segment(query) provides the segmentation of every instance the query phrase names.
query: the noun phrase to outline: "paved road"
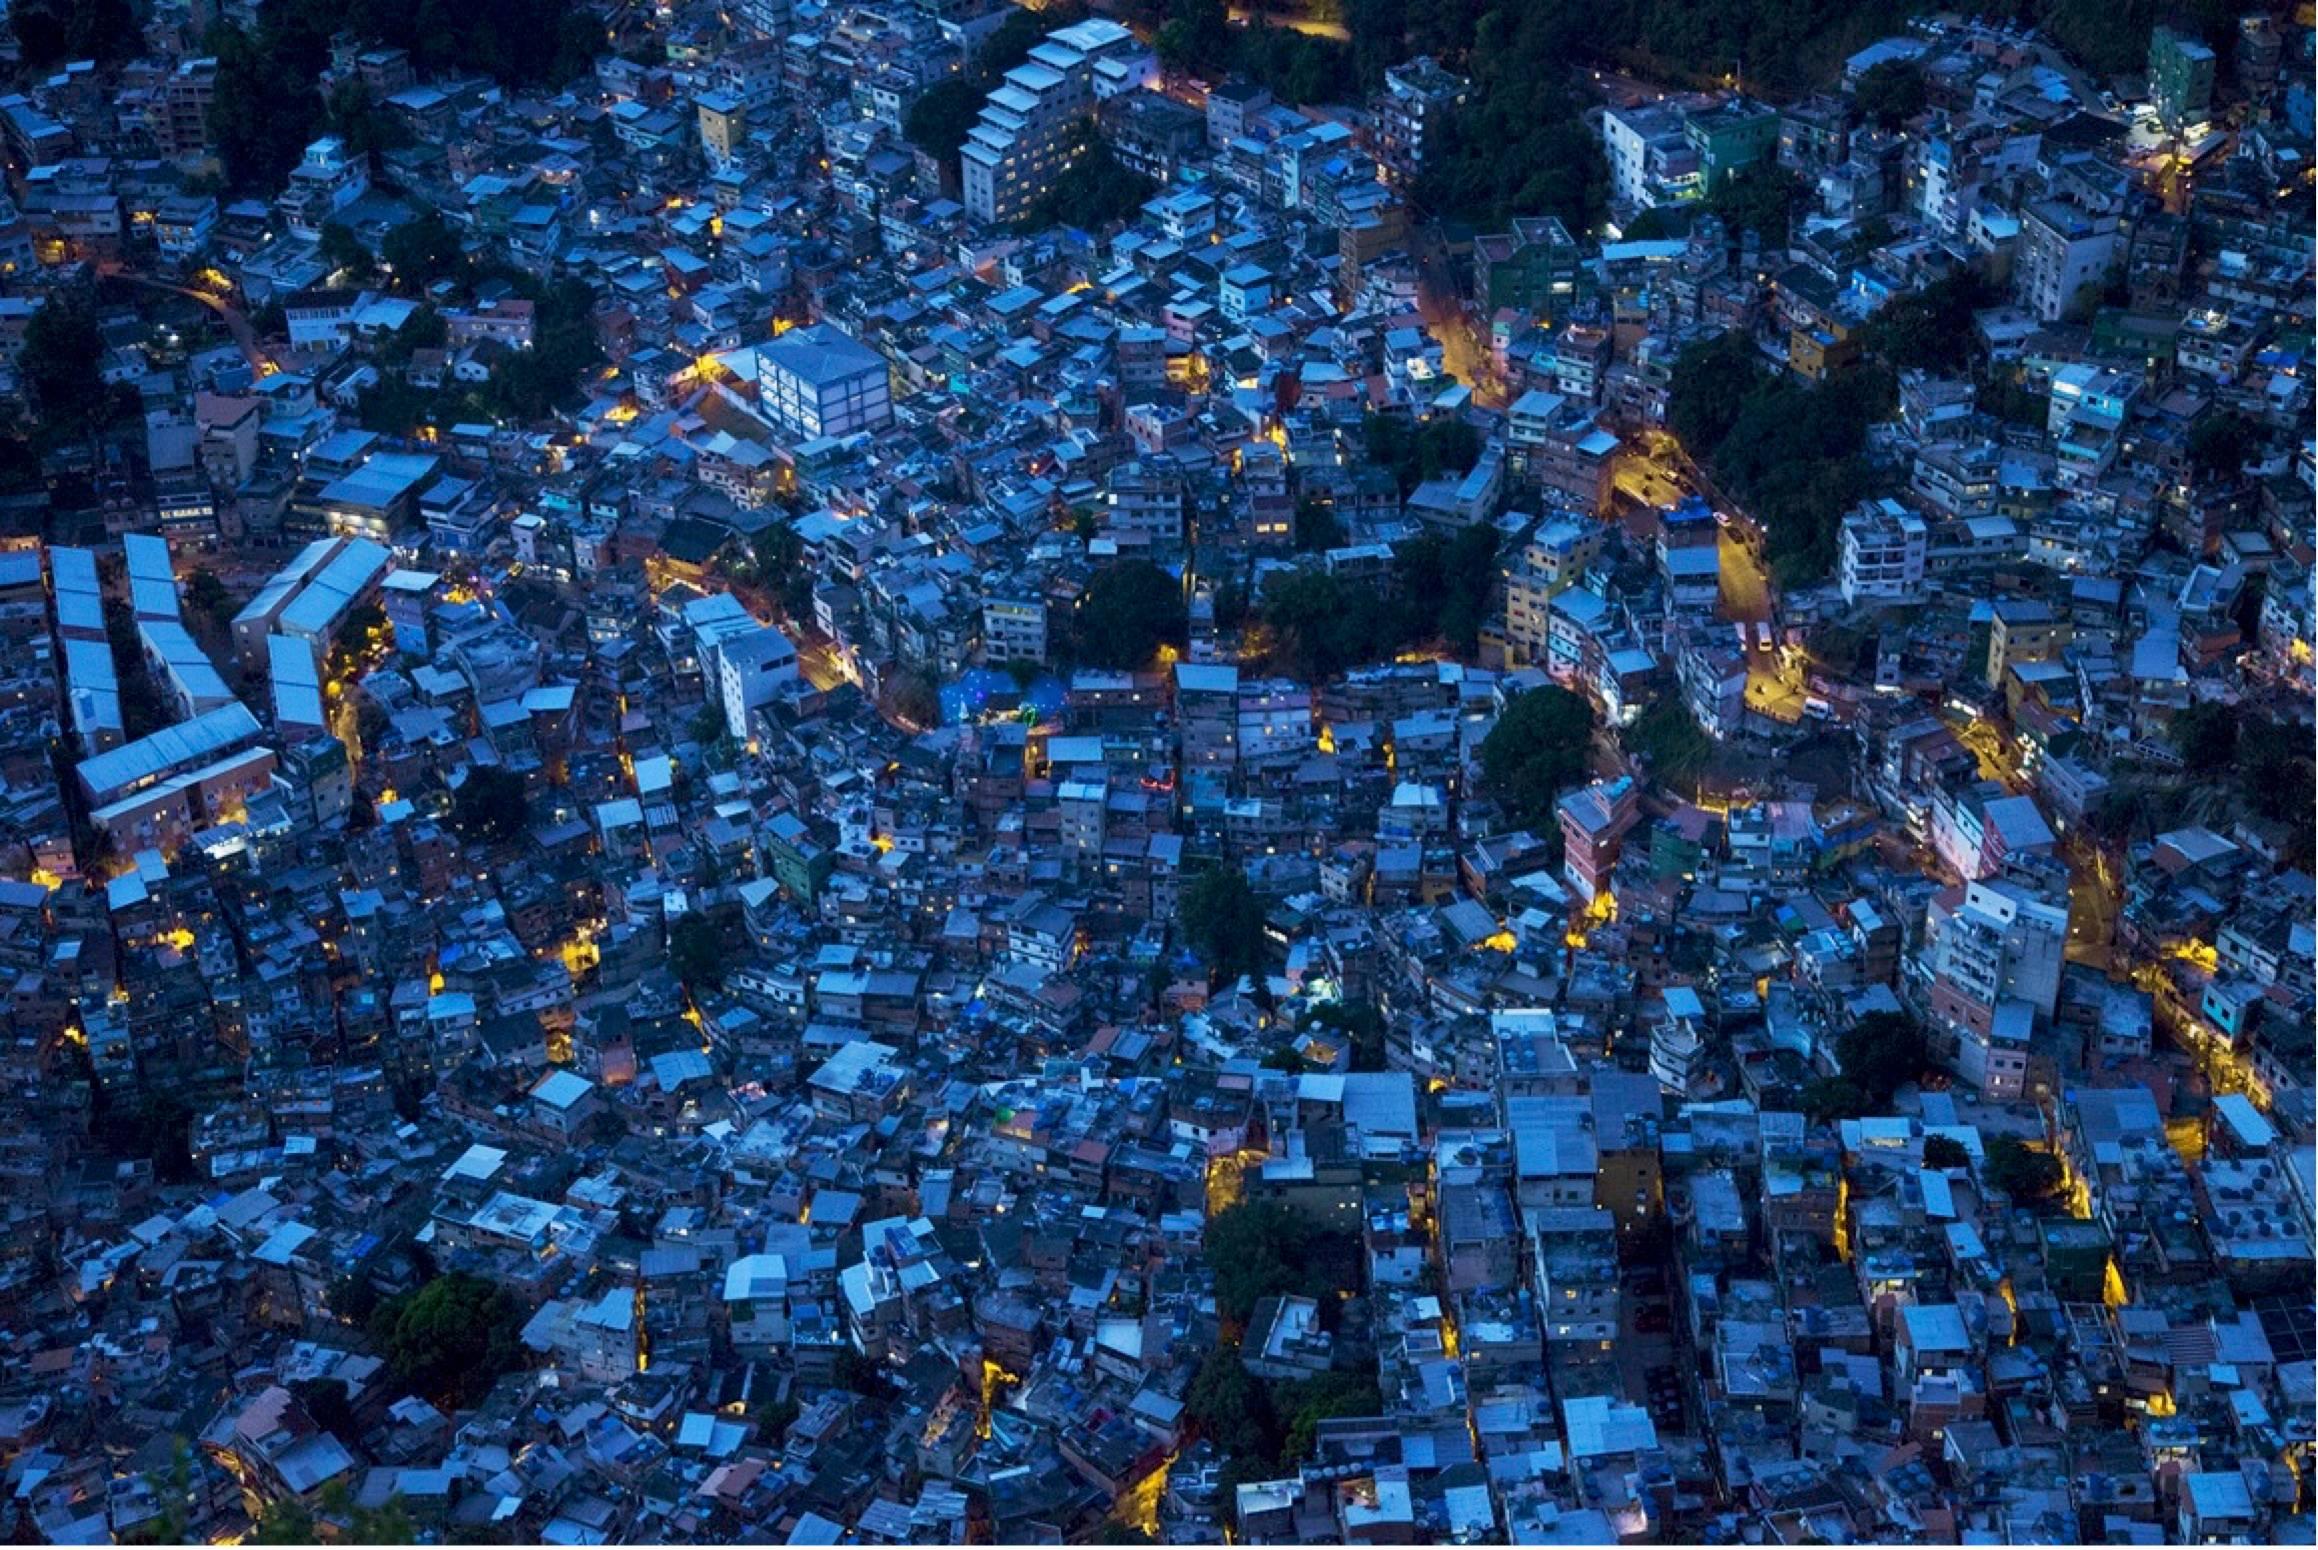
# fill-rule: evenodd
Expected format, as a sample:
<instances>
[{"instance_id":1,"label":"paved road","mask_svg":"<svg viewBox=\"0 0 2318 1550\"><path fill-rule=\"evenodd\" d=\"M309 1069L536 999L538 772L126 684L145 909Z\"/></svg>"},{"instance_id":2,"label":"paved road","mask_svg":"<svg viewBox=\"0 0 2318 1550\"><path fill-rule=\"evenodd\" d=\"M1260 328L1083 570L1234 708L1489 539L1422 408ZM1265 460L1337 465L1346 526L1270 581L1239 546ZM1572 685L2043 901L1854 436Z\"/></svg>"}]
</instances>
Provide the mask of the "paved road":
<instances>
[{"instance_id":1,"label":"paved road","mask_svg":"<svg viewBox=\"0 0 2318 1550\"><path fill-rule=\"evenodd\" d=\"M2110 965L2120 903L2108 880L2108 865L2095 846L2074 838L2063 847L2071 872L2069 892L2070 929L2065 954L2068 961L2106 970Z\"/></svg>"},{"instance_id":2,"label":"paved road","mask_svg":"<svg viewBox=\"0 0 2318 1550\"><path fill-rule=\"evenodd\" d=\"M1412 242L1418 273L1418 309L1429 333L1442 347L1444 372L1472 389L1475 402L1483 407L1502 407L1508 398L1503 386L1496 378L1493 355L1465 312L1450 272L1448 257L1436 229L1427 227Z\"/></svg>"},{"instance_id":3,"label":"paved road","mask_svg":"<svg viewBox=\"0 0 2318 1550\"><path fill-rule=\"evenodd\" d=\"M1728 527L1718 532L1722 611L1731 622L1748 624L1747 660L1749 677L1746 698L1748 709L1789 724L1800 720L1804 713L1805 689L1800 665L1791 665L1771 641L1775 622L1775 596L1767 571L1751 547L1735 538Z\"/></svg>"},{"instance_id":4,"label":"paved road","mask_svg":"<svg viewBox=\"0 0 2318 1550\"><path fill-rule=\"evenodd\" d=\"M255 373L261 377L275 373L279 368L258 344L254 330L245 314L225 299L198 289L187 287L132 273L108 270L108 276L147 288L171 292L190 298L210 309L223 320L230 334Z\"/></svg>"},{"instance_id":5,"label":"paved road","mask_svg":"<svg viewBox=\"0 0 2318 1550\"><path fill-rule=\"evenodd\" d=\"M1230 21L1246 26L1259 18L1268 27L1292 30L1305 35L1341 42L1350 42L1350 32L1343 23L1276 14L1268 11L1252 12L1243 6L1232 6L1228 13Z\"/></svg>"}]
</instances>

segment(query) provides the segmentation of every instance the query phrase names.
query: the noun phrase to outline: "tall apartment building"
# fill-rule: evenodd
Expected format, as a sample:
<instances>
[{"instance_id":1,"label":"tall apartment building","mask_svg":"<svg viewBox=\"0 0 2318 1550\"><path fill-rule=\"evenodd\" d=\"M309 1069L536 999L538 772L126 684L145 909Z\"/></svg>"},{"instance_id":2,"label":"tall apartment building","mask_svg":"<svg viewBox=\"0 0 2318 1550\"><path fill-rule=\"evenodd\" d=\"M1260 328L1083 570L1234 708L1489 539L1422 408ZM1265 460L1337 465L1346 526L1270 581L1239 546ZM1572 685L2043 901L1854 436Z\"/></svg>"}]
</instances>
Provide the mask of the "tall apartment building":
<instances>
[{"instance_id":1,"label":"tall apartment building","mask_svg":"<svg viewBox=\"0 0 2318 1550\"><path fill-rule=\"evenodd\" d=\"M719 364L757 387L759 408L780 430L800 439L845 436L882 427L893 418L887 361L834 325L825 323L792 330L763 344L718 355Z\"/></svg>"},{"instance_id":2,"label":"tall apartment building","mask_svg":"<svg viewBox=\"0 0 2318 1550\"><path fill-rule=\"evenodd\" d=\"M1657 104L1607 108L1600 123L1611 177L1613 202L1621 208L1638 210L1693 201L1704 197L1699 153L1686 136L1679 111Z\"/></svg>"},{"instance_id":3,"label":"tall apartment building","mask_svg":"<svg viewBox=\"0 0 2318 1550\"><path fill-rule=\"evenodd\" d=\"M1442 119L1467 102L1471 82L1442 67L1427 55L1386 70L1383 89L1373 101L1372 148L1376 158L1396 182L1412 180L1422 171Z\"/></svg>"},{"instance_id":4,"label":"tall apartment building","mask_svg":"<svg viewBox=\"0 0 2318 1550\"><path fill-rule=\"evenodd\" d=\"M1921 518L1887 497L1864 504L1844 517L1839 534L1839 577L1841 593L1847 605L1865 601L1904 602L1917 600L1923 591L1928 528Z\"/></svg>"},{"instance_id":5,"label":"tall apartment building","mask_svg":"<svg viewBox=\"0 0 2318 1550\"><path fill-rule=\"evenodd\" d=\"M1639 793L1631 777L1621 776L1564 794L1557 802L1557 815L1564 841L1563 877L1580 899L1590 903L1607 890L1626 832L1634 826L1639 817Z\"/></svg>"},{"instance_id":6,"label":"tall apartment building","mask_svg":"<svg viewBox=\"0 0 2318 1550\"><path fill-rule=\"evenodd\" d=\"M2162 25L2152 30L2148 54L2149 92L2161 124L2170 132L2177 135L2209 120L2218 65L2213 48Z\"/></svg>"},{"instance_id":7,"label":"tall apartment building","mask_svg":"<svg viewBox=\"0 0 2318 1550\"><path fill-rule=\"evenodd\" d=\"M2068 923L2067 904L2047 902L2023 887L2004 881L1968 882L1959 901L1951 895L1933 903L1928 913L1923 954L1928 976L1927 999L1934 1018L1958 1037L1958 1073L1992 1099L2016 1099L2022 1092L2030 1036L2038 1018L2050 1019L2056 1007L2064 968Z\"/></svg>"},{"instance_id":8,"label":"tall apartment building","mask_svg":"<svg viewBox=\"0 0 2318 1550\"><path fill-rule=\"evenodd\" d=\"M967 209L976 219L998 225L1018 222L1084 150L1086 123L1101 100L1155 79L1155 63L1148 51L1124 26L1097 17L1052 32L992 90L961 152L962 188Z\"/></svg>"},{"instance_id":9,"label":"tall apartment building","mask_svg":"<svg viewBox=\"0 0 2318 1550\"><path fill-rule=\"evenodd\" d=\"M2043 322L2057 322L2071 310L2080 291L2103 280L2117 252L2118 228L2114 214L2095 214L2059 200L2042 200L2028 206L2022 213L2021 231L2015 257L2014 288L2019 303Z\"/></svg>"},{"instance_id":10,"label":"tall apartment building","mask_svg":"<svg viewBox=\"0 0 2318 1550\"><path fill-rule=\"evenodd\" d=\"M335 137L326 137L309 144L300 163L290 173L288 186L277 202L292 233L308 240L318 240L321 230L337 213L363 196L370 189L366 158L349 154L343 142Z\"/></svg>"},{"instance_id":11,"label":"tall apartment building","mask_svg":"<svg viewBox=\"0 0 2318 1550\"><path fill-rule=\"evenodd\" d=\"M1185 530L1185 485L1181 468L1170 460L1131 459L1112 467L1107 479L1099 526L1105 535L1117 539L1134 539L1169 547L1181 546Z\"/></svg>"},{"instance_id":12,"label":"tall apartment building","mask_svg":"<svg viewBox=\"0 0 2318 1550\"><path fill-rule=\"evenodd\" d=\"M217 62L214 56L182 60L162 88L161 111L156 122L156 139L163 154L173 160L208 155L212 145L207 116L215 94Z\"/></svg>"},{"instance_id":13,"label":"tall apartment building","mask_svg":"<svg viewBox=\"0 0 2318 1550\"><path fill-rule=\"evenodd\" d=\"M1239 673L1235 666L1183 662L1176 665L1176 712L1181 739L1183 764L1194 769L1233 768L1238 762L1239 702Z\"/></svg>"}]
</instances>

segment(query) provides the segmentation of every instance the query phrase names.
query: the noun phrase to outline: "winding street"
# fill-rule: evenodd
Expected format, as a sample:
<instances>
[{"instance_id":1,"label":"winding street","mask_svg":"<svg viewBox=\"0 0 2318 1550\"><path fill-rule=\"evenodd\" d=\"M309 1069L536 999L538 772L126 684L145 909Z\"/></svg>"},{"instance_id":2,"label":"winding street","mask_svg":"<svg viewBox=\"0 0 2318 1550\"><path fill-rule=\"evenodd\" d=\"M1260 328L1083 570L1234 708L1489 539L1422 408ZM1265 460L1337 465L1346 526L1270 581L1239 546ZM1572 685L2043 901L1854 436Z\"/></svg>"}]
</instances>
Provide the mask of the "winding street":
<instances>
[{"instance_id":1,"label":"winding street","mask_svg":"<svg viewBox=\"0 0 2318 1550\"><path fill-rule=\"evenodd\" d=\"M276 373L280 368L259 346L254 330L245 314L229 301L205 291L118 269L103 270L106 277L152 289L170 292L190 298L210 309L224 321L229 333L257 376L262 377Z\"/></svg>"}]
</instances>

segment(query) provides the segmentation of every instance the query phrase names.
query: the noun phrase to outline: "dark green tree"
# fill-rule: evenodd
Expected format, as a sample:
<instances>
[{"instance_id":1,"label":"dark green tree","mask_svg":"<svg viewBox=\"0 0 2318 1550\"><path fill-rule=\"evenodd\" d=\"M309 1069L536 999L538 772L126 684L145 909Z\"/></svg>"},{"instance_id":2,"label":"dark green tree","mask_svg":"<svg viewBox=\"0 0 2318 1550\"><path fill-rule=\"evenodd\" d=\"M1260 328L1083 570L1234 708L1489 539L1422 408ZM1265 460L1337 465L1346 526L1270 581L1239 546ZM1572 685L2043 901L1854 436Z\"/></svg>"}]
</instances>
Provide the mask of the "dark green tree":
<instances>
[{"instance_id":1,"label":"dark green tree","mask_svg":"<svg viewBox=\"0 0 2318 1550\"><path fill-rule=\"evenodd\" d=\"M1272 663L1305 683L1323 682L1354 666L1390 653L1403 635L1401 613L1373 587L1356 586L1323 571L1308 570L1272 580L1264 593L1262 616L1272 635Z\"/></svg>"},{"instance_id":2,"label":"dark green tree","mask_svg":"<svg viewBox=\"0 0 2318 1550\"><path fill-rule=\"evenodd\" d=\"M1922 1151L1922 1160L1925 1167L1931 1169L1943 1169L1969 1166L1970 1154L1960 1141L1948 1136L1932 1136L1925 1140Z\"/></svg>"},{"instance_id":3,"label":"dark green tree","mask_svg":"<svg viewBox=\"0 0 2318 1550\"><path fill-rule=\"evenodd\" d=\"M1157 31L1156 44L1161 60L1167 67L1219 81L1231 71L1235 53L1235 41L1224 0L1173 0L1168 21Z\"/></svg>"},{"instance_id":4,"label":"dark green tree","mask_svg":"<svg viewBox=\"0 0 2318 1550\"><path fill-rule=\"evenodd\" d=\"M341 81L326 98L324 113L326 128L343 142L350 153L375 163L380 153L408 146L413 141L402 121L373 101L367 84L358 78Z\"/></svg>"},{"instance_id":5,"label":"dark green tree","mask_svg":"<svg viewBox=\"0 0 2318 1550\"><path fill-rule=\"evenodd\" d=\"M695 912L680 916L669 931L669 967L686 987L709 988L721 984L726 968L726 955L721 931L706 915Z\"/></svg>"},{"instance_id":6,"label":"dark green tree","mask_svg":"<svg viewBox=\"0 0 2318 1550\"><path fill-rule=\"evenodd\" d=\"M1311 553L1342 546L1346 541L1345 530L1335 514L1332 502L1308 495L1299 499L1295 515L1294 544L1299 552Z\"/></svg>"},{"instance_id":7,"label":"dark green tree","mask_svg":"<svg viewBox=\"0 0 2318 1550\"><path fill-rule=\"evenodd\" d=\"M298 1496L287 1496L265 1506L253 1525L248 1542L261 1545L292 1545L317 1543L319 1538L314 1514Z\"/></svg>"},{"instance_id":8,"label":"dark green tree","mask_svg":"<svg viewBox=\"0 0 2318 1550\"><path fill-rule=\"evenodd\" d=\"M1923 110L1927 102L1927 88L1923 69L1913 61L1893 59L1880 62L1862 74L1853 91L1853 102L1867 119L1884 129L1896 129Z\"/></svg>"},{"instance_id":9,"label":"dark green tree","mask_svg":"<svg viewBox=\"0 0 2318 1550\"><path fill-rule=\"evenodd\" d=\"M1313 1009L1306 1021L1311 1028L1336 1034L1351 1045L1351 1069L1356 1072L1377 1072L1387 1069L1386 1029L1383 1015L1372 1002L1327 1002Z\"/></svg>"},{"instance_id":10,"label":"dark green tree","mask_svg":"<svg viewBox=\"0 0 2318 1550\"><path fill-rule=\"evenodd\" d=\"M1346 1416L1377 1416L1384 1408L1381 1390L1373 1372L1331 1372L1280 1385L1273 1399L1286 1425L1279 1458L1283 1468L1291 1468L1309 1459L1314 1452L1317 1428L1322 1421Z\"/></svg>"},{"instance_id":11,"label":"dark green tree","mask_svg":"<svg viewBox=\"0 0 2318 1550\"><path fill-rule=\"evenodd\" d=\"M466 838L484 844L504 844L522 835L529 821L529 802L522 776L498 766L470 765L466 778L454 793L451 817L453 828Z\"/></svg>"},{"instance_id":12,"label":"dark green tree","mask_svg":"<svg viewBox=\"0 0 2318 1550\"><path fill-rule=\"evenodd\" d=\"M912 103L904 120L904 134L914 147L946 165L954 165L959 152L981 112L989 89L989 83L978 75L950 77L930 87Z\"/></svg>"},{"instance_id":13,"label":"dark green tree","mask_svg":"<svg viewBox=\"0 0 2318 1550\"><path fill-rule=\"evenodd\" d=\"M1870 1012L1837 1035L1835 1050L1842 1076L1856 1085L1871 1106L1885 1106L1898 1088L1920 1076L1928 1059L1923 1031L1913 1018L1899 1012Z\"/></svg>"},{"instance_id":14,"label":"dark green tree","mask_svg":"<svg viewBox=\"0 0 2318 1550\"><path fill-rule=\"evenodd\" d=\"M1186 941L1206 965L1214 982L1227 982L1260 973L1266 956L1263 938L1264 909L1240 867L1220 864L1198 874L1183 892L1178 916Z\"/></svg>"},{"instance_id":15,"label":"dark green tree","mask_svg":"<svg viewBox=\"0 0 2318 1550\"><path fill-rule=\"evenodd\" d=\"M236 189L267 195L278 191L324 123L325 107L315 83L327 55L328 28L317 18L308 19L293 6L269 6L256 33L229 24L211 27L204 47L219 60L214 92L208 111L208 128L228 181Z\"/></svg>"},{"instance_id":16,"label":"dark green tree","mask_svg":"<svg viewBox=\"0 0 2318 1550\"><path fill-rule=\"evenodd\" d=\"M1695 780L1712 759L1714 743L1679 699L1667 695L1652 703L1620 737L1624 746L1647 761L1651 776L1673 787Z\"/></svg>"},{"instance_id":17,"label":"dark green tree","mask_svg":"<svg viewBox=\"0 0 2318 1550\"><path fill-rule=\"evenodd\" d=\"M1870 1104L1857 1083L1845 1076L1815 1078L1804 1085L1799 1098L1799 1108L1810 1120L1826 1123L1861 1117L1869 1111Z\"/></svg>"},{"instance_id":18,"label":"dark green tree","mask_svg":"<svg viewBox=\"0 0 2318 1550\"><path fill-rule=\"evenodd\" d=\"M1555 804L1562 792L1581 781L1587 769L1592 729L1592 711L1583 697L1550 685L1522 695L1505 708L1482 743L1480 753L1484 786L1520 824L1535 828L1556 828Z\"/></svg>"},{"instance_id":19,"label":"dark green tree","mask_svg":"<svg viewBox=\"0 0 2318 1550\"><path fill-rule=\"evenodd\" d=\"M131 0L13 0L8 9L8 21L24 66L40 72L62 63L86 59L102 64L134 59L145 49L143 32Z\"/></svg>"},{"instance_id":20,"label":"dark green tree","mask_svg":"<svg viewBox=\"0 0 2318 1550\"><path fill-rule=\"evenodd\" d=\"M362 285L378 267L378 262L353 229L333 220L325 220L322 224L322 240L318 245L323 264L327 264L331 278L342 278L353 285Z\"/></svg>"},{"instance_id":21,"label":"dark green tree","mask_svg":"<svg viewBox=\"0 0 2318 1550\"><path fill-rule=\"evenodd\" d=\"M465 1408L480 1399L501 1375L522 1365L521 1312L513 1298L487 1279L454 1270L381 1304L371 1319L369 1333L398 1381L445 1408Z\"/></svg>"},{"instance_id":22,"label":"dark green tree","mask_svg":"<svg viewBox=\"0 0 2318 1550\"><path fill-rule=\"evenodd\" d=\"M1986 1145L1982 1177L1989 1188L2004 1192L2018 1209L2041 1210L2055 1203L2065 1183L2065 1170L2059 1158L2049 1151L2032 1148L2010 1136L1997 1136Z\"/></svg>"},{"instance_id":23,"label":"dark green tree","mask_svg":"<svg viewBox=\"0 0 2318 1550\"><path fill-rule=\"evenodd\" d=\"M2196 701L2173 714L2167 729L2167 740L2183 760L2185 768L2194 776L2207 777L2231 769L2238 758L2239 712L2217 701Z\"/></svg>"},{"instance_id":24,"label":"dark green tree","mask_svg":"<svg viewBox=\"0 0 2318 1550\"><path fill-rule=\"evenodd\" d=\"M2190 472L2199 480L2235 479L2260 446L2261 429L2241 413L2225 410L2203 414L2192 425L2187 444Z\"/></svg>"},{"instance_id":25,"label":"dark green tree","mask_svg":"<svg viewBox=\"0 0 2318 1550\"><path fill-rule=\"evenodd\" d=\"M1765 376L1761 357L1744 330L1730 330L1689 345L1678 355L1670 383L1667 422L1688 453L1699 458L1709 458L1734 426L1745 403L1759 388Z\"/></svg>"},{"instance_id":26,"label":"dark green tree","mask_svg":"<svg viewBox=\"0 0 2318 1550\"><path fill-rule=\"evenodd\" d=\"M441 280L465 278L469 264L457 231L431 209L388 230L382 242L380 256L391 271L396 287L416 292Z\"/></svg>"},{"instance_id":27,"label":"dark green tree","mask_svg":"<svg viewBox=\"0 0 2318 1550\"><path fill-rule=\"evenodd\" d=\"M1265 1296L1293 1294L1334 1301L1339 1286L1327 1260L1335 1246L1302 1215L1279 1205L1258 1201L1234 1205L1207 1220L1201 1253L1213 1276L1219 1313L1233 1325L1244 1325L1258 1300Z\"/></svg>"},{"instance_id":28,"label":"dark green tree","mask_svg":"<svg viewBox=\"0 0 2318 1550\"><path fill-rule=\"evenodd\" d=\"M1736 172L1706 200L1706 208L1723 219L1733 231L1752 231L1766 246L1783 247L1788 241L1793 220L1806 201L1809 193L1800 181L1774 160L1766 158Z\"/></svg>"},{"instance_id":29,"label":"dark green tree","mask_svg":"<svg viewBox=\"0 0 2318 1550\"><path fill-rule=\"evenodd\" d=\"M1963 374L1973 366L1973 313L1990 303L1992 292L1978 272L1965 267L1921 289L1895 298L1872 317L1863 332L1863 344L1898 370L1919 369L1947 375Z\"/></svg>"},{"instance_id":30,"label":"dark green tree","mask_svg":"<svg viewBox=\"0 0 2318 1550\"><path fill-rule=\"evenodd\" d=\"M1078 660L1092 666L1119 669L1147 668L1161 645L1183 646L1187 638L1188 618L1180 582L1148 561L1130 560L1106 567L1095 576L1079 605L1076 623Z\"/></svg>"},{"instance_id":31,"label":"dark green tree","mask_svg":"<svg viewBox=\"0 0 2318 1550\"><path fill-rule=\"evenodd\" d=\"M222 581L213 570L203 567L195 569L186 579L184 589L186 605L198 615L215 622L228 622L236 609L234 599Z\"/></svg>"},{"instance_id":32,"label":"dark green tree","mask_svg":"<svg viewBox=\"0 0 2318 1550\"><path fill-rule=\"evenodd\" d=\"M1060 226L1097 231L1115 222L1131 219L1158 188L1152 179L1120 162L1104 137L1090 129L1082 129L1075 157L1030 206L1020 225L1024 231L1037 232Z\"/></svg>"},{"instance_id":33,"label":"dark green tree","mask_svg":"<svg viewBox=\"0 0 2318 1550\"><path fill-rule=\"evenodd\" d=\"M1276 1428L1266 1388L1244 1367L1237 1342L1224 1342L1208 1350L1185 1394L1185 1414L1199 1432L1228 1456L1271 1456L1277 1448Z\"/></svg>"},{"instance_id":34,"label":"dark green tree","mask_svg":"<svg viewBox=\"0 0 2318 1550\"><path fill-rule=\"evenodd\" d=\"M51 293L26 324L16 367L36 409L40 431L57 441L67 441L105 430L120 416L121 398L99 378L105 348L93 306L84 291L63 290Z\"/></svg>"}]
</instances>

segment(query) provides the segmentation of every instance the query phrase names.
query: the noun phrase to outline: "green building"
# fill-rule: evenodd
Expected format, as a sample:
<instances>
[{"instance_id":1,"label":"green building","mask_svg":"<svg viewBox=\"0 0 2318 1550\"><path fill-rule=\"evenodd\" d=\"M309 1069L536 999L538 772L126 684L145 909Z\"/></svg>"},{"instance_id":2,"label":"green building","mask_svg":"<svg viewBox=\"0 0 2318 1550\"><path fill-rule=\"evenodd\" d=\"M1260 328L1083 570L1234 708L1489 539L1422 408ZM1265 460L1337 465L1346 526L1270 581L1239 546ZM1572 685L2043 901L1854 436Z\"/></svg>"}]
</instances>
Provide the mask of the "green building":
<instances>
[{"instance_id":1,"label":"green building","mask_svg":"<svg viewBox=\"0 0 2318 1550\"><path fill-rule=\"evenodd\" d=\"M1735 98L1685 117L1683 134L1699 158L1702 188L1707 198L1720 191L1739 171L1776 155L1781 127L1779 113L1769 105L1742 98Z\"/></svg>"},{"instance_id":2,"label":"green building","mask_svg":"<svg viewBox=\"0 0 2318 1550\"><path fill-rule=\"evenodd\" d=\"M2108 1232L2096 1222L2067 1218L2046 1218L2039 1223L2048 1289L2065 1301L2090 1302L2101 1299L2112 1245Z\"/></svg>"},{"instance_id":3,"label":"green building","mask_svg":"<svg viewBox=\"0 0 2318 1550\"><path fill-rule=\"evenodd\" d=\"M2164 129L2176 135L2209 121L2215 82L2216 56L2209 46L2160 25L2152 31L2148 60L2151 96Z\"/></svg>"},{"instance_id":4,"label":"green building","mask_svg":"<svg viewBox=\"0 0 2318 1550\"><path fill-rule=\"evenodd\" d=\"M766 824L765 855L772 876L792 899L808 903L815 899L834 869L836 854L815 839L805 823L792 814L778 814Z\"/></svg>"},{"instance_id":5,"label":"green building","mask_svg":"<svg viewBox=\"0 0 2318 1550\"><path fill-rule=\"evenodd\" d=\"M1510 232L1479 236L1474 241L1474 264L1477 296L1486 314L1508 307L1533 316L1555 317L1566 314L1587 279L1583 251L1557 217L1515 218Z\"/></svg>"}]
</instances>

